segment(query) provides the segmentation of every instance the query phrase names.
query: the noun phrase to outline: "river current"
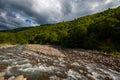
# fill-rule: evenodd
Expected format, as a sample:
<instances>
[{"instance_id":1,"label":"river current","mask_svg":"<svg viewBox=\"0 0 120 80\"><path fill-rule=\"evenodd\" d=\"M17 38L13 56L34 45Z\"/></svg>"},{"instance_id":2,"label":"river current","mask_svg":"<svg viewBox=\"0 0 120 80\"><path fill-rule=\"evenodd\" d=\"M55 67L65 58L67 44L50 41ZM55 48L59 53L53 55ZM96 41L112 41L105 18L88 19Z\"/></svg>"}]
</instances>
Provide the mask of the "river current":
<instances>
[{"instance_id":1,"label":"river current","mask_svg":"<svg viewBox=\"0 0 120 80\"><path fill-rule=\"evenodd\" d=\"M75 54L71 53L67 54L66 52L67 57L61 57L55 56L45 55L41 53L36 52L25 48L25 46L14 46L16 47L6 48L0 49L0 72L4 71L5 73L6 71L6 78L12 76L16 76L21 74L25 76L28 80L120 80L120 72L115 70L113 70L110 68L105 66L105 65L98 63L97 62L93 60L89 60L89 58L85 58ZM85 54L85 52L81 52L81 54ZM118 67L119 65L120 63L118 63ZM117 60L120 61L120 59Z\"/></svg>"}]
</instances>

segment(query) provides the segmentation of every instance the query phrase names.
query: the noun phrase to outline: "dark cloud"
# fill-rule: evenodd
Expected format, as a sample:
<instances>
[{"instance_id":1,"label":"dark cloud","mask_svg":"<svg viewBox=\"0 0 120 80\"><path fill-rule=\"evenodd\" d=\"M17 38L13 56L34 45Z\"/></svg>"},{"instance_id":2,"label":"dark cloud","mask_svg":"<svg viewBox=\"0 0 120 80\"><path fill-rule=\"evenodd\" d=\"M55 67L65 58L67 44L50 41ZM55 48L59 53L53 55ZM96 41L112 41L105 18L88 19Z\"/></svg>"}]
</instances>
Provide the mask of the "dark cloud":
<instances>
[{"instance_id":1,"label":"dark cloud","mask_svg":"<svg viewBox=\"0 0 120 80\"><path fill-rule=\"evenodd\" d=\"M114 7L116 7L120 5L120 0L0 0L0 30L5 29L11 29L21 27L32 26L37 25L50 23L54 23L62 21L70 20L75 18L89 14L91 14L97 12L102 11L109 8ZM27 24L29 23L25 21L27 20L30 21L30 24Z\"/></svg>"}]
</instances>

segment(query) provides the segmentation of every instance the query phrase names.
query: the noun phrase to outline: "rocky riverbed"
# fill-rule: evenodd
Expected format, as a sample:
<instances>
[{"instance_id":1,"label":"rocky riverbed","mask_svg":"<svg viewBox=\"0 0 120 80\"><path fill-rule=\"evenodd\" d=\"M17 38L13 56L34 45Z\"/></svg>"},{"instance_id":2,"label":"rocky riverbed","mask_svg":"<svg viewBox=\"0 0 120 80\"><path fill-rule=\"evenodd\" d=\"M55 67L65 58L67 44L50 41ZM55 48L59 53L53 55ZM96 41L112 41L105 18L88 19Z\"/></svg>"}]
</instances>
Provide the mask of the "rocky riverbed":
<instances>
[{"instance_id":1,"label":"rocky riverbed","mask_svg":"<svg viewBox=\"0 0 120 80\"><path fill-rule=\"evenodd\" d=\"M114 56L96 54L96 52L92 51L88 51L77 49L67 49L49 45L15 45L17 46L13 46L0 48L0 72L5 72L4 80L5 78L6 80L12 76L18 77L16 76L22 75L28 80L120 80L120 57L112 57Z\"/></svg>"}]
</instances>

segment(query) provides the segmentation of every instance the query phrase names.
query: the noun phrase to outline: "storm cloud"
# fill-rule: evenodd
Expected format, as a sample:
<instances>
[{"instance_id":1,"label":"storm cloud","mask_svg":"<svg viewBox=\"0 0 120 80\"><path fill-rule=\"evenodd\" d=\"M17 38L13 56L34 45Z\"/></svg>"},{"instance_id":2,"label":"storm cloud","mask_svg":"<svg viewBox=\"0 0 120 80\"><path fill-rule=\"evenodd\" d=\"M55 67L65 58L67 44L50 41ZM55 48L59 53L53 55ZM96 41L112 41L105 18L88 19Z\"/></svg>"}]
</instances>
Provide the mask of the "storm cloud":
<instances>
[{"instance_id":1,"label":"storm cloud","mask_svg":"<svg viewBox=\"0 0 120 80\"><path fill-rule=\"evenodd\" d=\"M43 24L54 23L64 21L71 20L75 18L76 18L90 14L91 14L105 10L109 8L112 8L120 6L120 0L0 0L0 30L6 29L10 29L22 27L34 26Z\"/></svg>"}]
</instances>

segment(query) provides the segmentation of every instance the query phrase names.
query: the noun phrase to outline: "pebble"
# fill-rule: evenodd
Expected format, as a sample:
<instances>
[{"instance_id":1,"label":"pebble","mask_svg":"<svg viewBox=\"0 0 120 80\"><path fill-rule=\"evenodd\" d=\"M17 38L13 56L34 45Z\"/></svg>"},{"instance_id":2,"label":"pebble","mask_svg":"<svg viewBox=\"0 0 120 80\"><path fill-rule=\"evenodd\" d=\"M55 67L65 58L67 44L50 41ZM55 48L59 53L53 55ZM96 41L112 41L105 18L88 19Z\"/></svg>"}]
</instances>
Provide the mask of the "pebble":
<instances>
[{"instance_id":1,"label":"pebble","mask_svg":"<svg viewBox=\"0 0 120 80\"><path fill-rule=\"evenodd\" d=\"M24 76L22 75L20 75L18 76L13 80L24 80Z\"/></svg>"},{"instance_id":2,"label":"pebble","mask_svg":"<svg viewBox=\"0 0 120 80\"><path fill-rule=\"evenodd\" d=\"M5 76L5 72L1 72L0 75L0 77L4 77ZM1 79L0 78L0 80L1 80Z\"/></svg>"},{"instance_id":3,"label":"pebble","mask_svg":"<svg viewBox=\"0 0 120 80\"><path fill-rule=\"evenodd\" d=\"M0 77L0 80L4 80L4 77Z\"/></svg>"},{"instance_id":4,"label":"pebble","mask_svg":"<svg viewBox=\"0 0 120 80\"><path fill-rule=\"evenodd\" d=\"M23 77L25 76L21 75L16 76L18 77L12 76L7 79L5 79L4 75L5 77L5 72L0 72L0 80L26 80L28 79Z\"/></svg>"},{"instance_id":5,"label":"pebble","mask_svg":"<svg viewBox=\"0 0 120 80\"><path fill-rule=\"evenodd\" d=\"M15 76L11 76L11 77L7 79L9 80L14 80L15 78Z\"/></svg>"}]
</instances>

